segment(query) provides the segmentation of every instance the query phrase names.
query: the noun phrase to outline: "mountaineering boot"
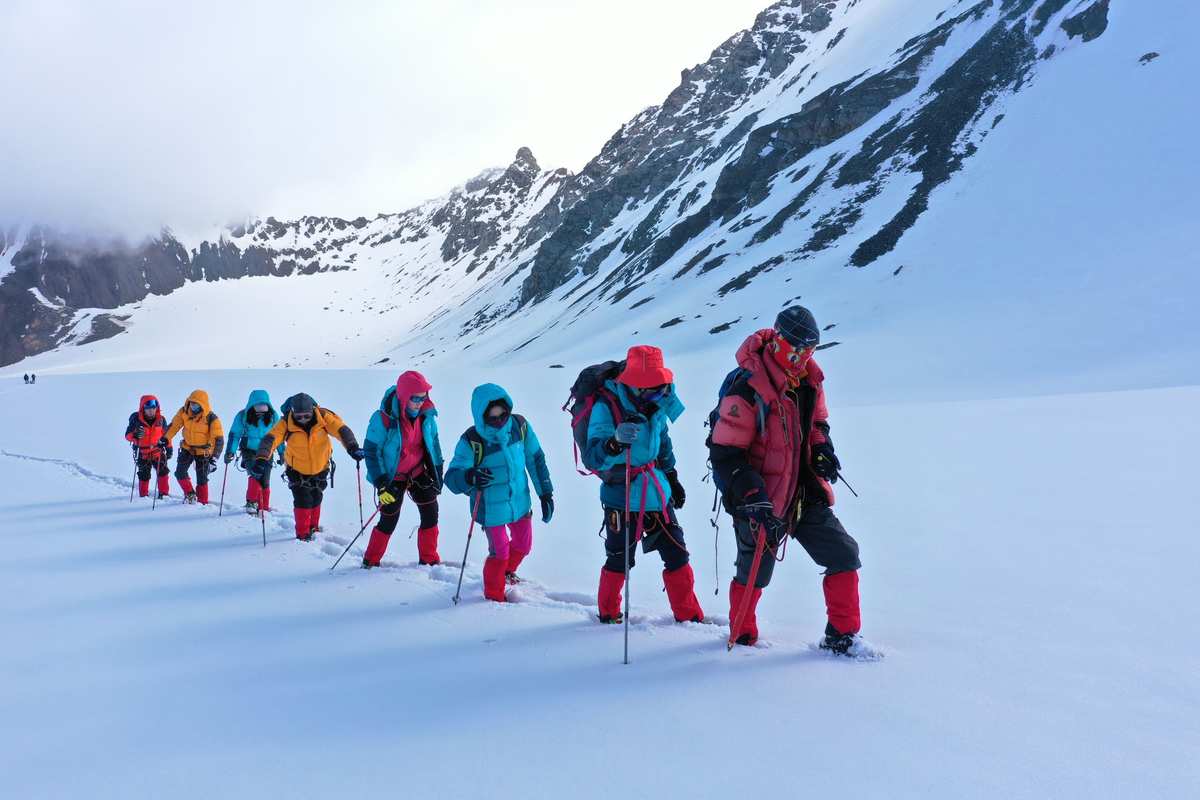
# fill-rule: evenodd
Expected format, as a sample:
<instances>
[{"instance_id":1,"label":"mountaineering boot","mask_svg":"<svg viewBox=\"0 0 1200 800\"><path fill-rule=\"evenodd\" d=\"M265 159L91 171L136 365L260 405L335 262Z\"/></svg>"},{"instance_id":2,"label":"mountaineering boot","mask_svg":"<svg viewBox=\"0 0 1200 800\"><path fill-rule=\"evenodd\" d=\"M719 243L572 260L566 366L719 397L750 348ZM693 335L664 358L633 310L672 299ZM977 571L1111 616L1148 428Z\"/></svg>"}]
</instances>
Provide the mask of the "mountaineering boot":
<instances>
[{"instance_id":1,"label":"mountaineering boot","mask_svg":"<svg viewBox=\"0 0 1200 800\"><path fill-rule=\"evenodd\" d=\"M208 505L209 501L209 488L208 484L203 484L196 487L196 496L199 502L204 505Z\"/></svg>"},{"instance_id":2,"label":"mountaineering boot","mask_svg":"<svg viewBox=\"0 0 1200 800\"><path fill-rule=\"evenodd\" d=\"M694 573L690 563L673 571L663 570L663 581L676 622L702 622L705 617L694 591Z\"/></svg>"},{"instance_id":3,"label":"mountaineering boot","mask_svg":"<svg viewBox=\"0 0 1200 800\"><path fill-rule=\"evenodd\" d=\"M420 565L435 565L441 562L437 549L439 528L436 526L431 528L418 530L417 541L419 560Z\"/></svg>"},{"instance_id":4,"label":"mountaineering boot","mask_svg":"<svg viewBox=\"0 0 1200 800\"><path fill-rule=\"evenodd\" d=\"M826 603L828 622L835 631L856 634L861 628L861 621L859 601L859 583L857 570L826 575L823 579L823 589Z\"/></svg>"},{"instance_id":5,"label":"mountaineering boot","mask_svg":"<svg viewBox=\"0 0 1200 800\"><path fill-rule=\"evenodd\" d=\"M138 487L138 491L139 497L146 498L149 494L149 480L139 480Z\"/></svg>"},{"instance_id":6,"label":"mountaineering boot","mask_svg":"<svg viewBox=\"0 0 1200 800\"><path fill-rule=\"evenodd\" d=\"M379 566L387 548L391 536L377 527L372 530L368 546L365 551L362 564L366 568L370 568Z\"/></svg>"},{"instance_id":7,"label":"mountaineering boot","mask_svg":"<svg viewBox=\"0 0 1200 800\"><path fill-rule=\"evenodd\" d=\"M311 524L311 509L302 508L296 507L294 511L296 538L302 541L308 541L312 539Z\"/></svg>"},{"instance_id":8,"label":"mountaineering boot","mask_svg":"<svg viewBox=\"0 0 1200 800\"><path fill-rule=\"evenodd\" d=\"M185 492L184 499L185 504L195 504L197 501L197 494L193 491L191 492Z\"/></svg>"},{"instance_id":9,"label":"mountaineering boot","mask_svg":"<svg viewBox=\"0 0 1200 800\"><path fill-rule=\"evenodd\" d=\"M756 618L756 607L762 593L762 588L749 589L751 593L746 613L739 631L734 631L736 644L752 647L757 641L759 635ZM734 625L747 589L744 585L732 579L729 590L730 612L730 626Z\"/></svg>"},{"instance_id":10,"label":"mountaineering boot","mask_svg":"<svg viewBox=\"0 0 1200 800\"><path fill-rule=\"evenodd\" d=\"M623 573L615 572L602 568L600 575L598 594L598 614L601 622L613 624L622 622L622 597L621 592L625 582L625 577Z\"/></svg>"},{"instance_id":11,"label":"mountaineering boot","mask_svg":"<svg viewBox=\"0 0 1200 800\"><path fill-rule=\"evenodd\" d=\"M506 602L505 589L505 563L497 558L489 556L484 562L483 571L483 585L485 598L495 602Z\"/></svg>"},{"instance_id":12,"label":"mountaineering boot","mask_svg":"<svg viewBox=\"0 0 1200 800\"><path fill-rule=\"evenodd\" d=\"M244 511L249 515L257 515L259 508L257 502L247 501L244 506Z\"/></svg>"},{"instance_id":13,"label":"mountaineering boot","mask_svg":"<svg viewBox=\"0 0 1200 800\"><path fill-rule=\"evenodd\" d=\"M841 633L831 624L827 622L824 639L819 644L820 649L828 650L837 655L846 655L856 642L856 635L849 633L845 634Z\"/></svg>"}]
</instances>

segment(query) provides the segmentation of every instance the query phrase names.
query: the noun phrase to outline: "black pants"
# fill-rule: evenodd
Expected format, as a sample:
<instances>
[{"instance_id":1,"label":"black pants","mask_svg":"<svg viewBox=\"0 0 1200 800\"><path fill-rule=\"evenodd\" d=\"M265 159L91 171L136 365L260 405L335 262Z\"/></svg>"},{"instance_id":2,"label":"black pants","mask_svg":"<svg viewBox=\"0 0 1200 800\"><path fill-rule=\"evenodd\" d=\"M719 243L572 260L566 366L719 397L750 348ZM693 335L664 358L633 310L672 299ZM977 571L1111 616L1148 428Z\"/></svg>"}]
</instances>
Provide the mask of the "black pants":
<instances>
[{"instance_id":1,"label":"black pants","mask_svg":"<svg viewBox=\"0 0 1200 800\"><path fill-rule=\"evenodd\" d=\"M185 449L181 448L178 456L175 474L176 479L181 481L188 478L188 471L194 462L196 466L196 485L200 486L209 484L209 473L208 469L211 459L207 456L197 456Z\"/></svg>"},{"instance_id":2,"label":"black pants","mask_svg":"<svg viewBox=\"0 0 1200 800\"><path fill-rule=\"evenodd\" d=\"M389 489L396 498L396 502L381 507L379 520L376 527L383 533L392 534L398 523L405 493L409 496L417 507L420 519L420 530L426 530L436 527L439 519L438 490L435 480L429 478L424 474L414 479L393 481Z\"/></svg>"},{"instance_id":3,"label":"black pants","mask_svg":"<svg viewBox=\"0 0 1200 800\"><path fill-rule=\"evenodd\" d=\"M289 467L284 471L284 476L293 494L294 507L304 509L319 507L322 503L324 490L328 487L328 470L324 471L316 475L304 475Z\"/></svg>"},{"instance_id":4,"label":"black pants","mask_svg":"<svg viewBox=\"0 0 1200 800\"><path fill-rule=\"evenodd\" d=\"M670 572L689 564L689 555L686 549L683 532L672 510L668 508L665 512L649 511L645 513L642 538L643 552L657 551L662 559L665 568ZM605 547L607 557L605 568L611 572L624 573L624 554L626 517L624 509L604 507L606 536ZM629 515L630 533L629 565L631 570L635 563L637 544L635 539L638 514L634 512Z\"/></svg>"},{"instance_id":5,"label":"black pants","mask_svg":"<svg viewBox=\"0 0 1200 800\"><path fill-rule=\"evenodd\" d=\"M156 469L159 477L167 475L169 471L169 466L165 458L161 457L157 451L151 454L152 457L148 459L139 454L136 464L137 477L141 481L149 481L152 470Z\"/></svg>"},{"instance_id":6,"label":"black pants","mask_svg":"<svg viewBox=\"0 0 1200 800\"><path fill-rule=\"evenodd\" d=\"M825 568L825 575L856 570L861 567L858 544L848 533L829 507L823 504L816 503L804 506L801 517L790 534L799 542L814 562ZM734 525L738 548L735 580L743 585L747 584L756 546L757 530L752 530L748 521L735 518ZM764 550L755 582L757 588L765 588L770 582L776 562L770 550Z\"/></svg>"},{"instance_id":7,"label":"black pants","mask_svg":"<svg viewBox=\"0 0 1200 800\"><path fill-rule=\"evenodd\" d=\"M242 449L240 452L242 470L249 472L256 462L256 452L248 449ZM269 488L271 474L273 467L273 461L268 457L266 470L258 480L262 488Z\"/></svg>"}]
</instances>

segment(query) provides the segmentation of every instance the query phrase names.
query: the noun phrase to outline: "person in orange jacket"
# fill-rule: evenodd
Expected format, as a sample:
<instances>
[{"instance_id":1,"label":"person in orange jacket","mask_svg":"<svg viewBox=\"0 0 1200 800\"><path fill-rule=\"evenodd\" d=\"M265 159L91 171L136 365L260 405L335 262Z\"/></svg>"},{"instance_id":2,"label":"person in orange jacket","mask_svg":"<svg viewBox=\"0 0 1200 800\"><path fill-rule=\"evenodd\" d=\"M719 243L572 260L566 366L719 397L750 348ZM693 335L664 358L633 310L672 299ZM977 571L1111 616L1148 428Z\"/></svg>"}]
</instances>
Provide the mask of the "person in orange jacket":
<instances>
[{"instance_id":1,"label":"person in orange jacket","mask_svg":"<svg viewBox=\"0 0 1200 800\"><path fill-rule=\"evenodd\" d=\"M284 476L293 494L296 538L301 541L311 541L315 532L320 531L320 517L324 491L328 487L332 457L332 437L338 438L349 455L358 463L365 456L351 430L339 416L329 409L320 407L311 396L301 393L289 398L282 406L282 417L260 441L251 475L259 479L269 470L272 453L280 444L286 445L284 456L286 466Z\"/></svg>"},{"instance_id":2,"label":"person in orange jacket","mask_svg":"<svg viewBox=\"0 0 1200 800\"><path fill-rule=\"evenodd\" d=\"M208 480L211 474L217 470L217 463L224 446L224 432L220 419L212 412L208 392L198 389L192 392L183 406L175 415L164 436L169 446L176 433L182 432L183 436L176 465L175 476L184 494L184 502L209 504ZM194 485L189 477L189 470L194 463L196 470L196 481Z\"/></svg>"},{"instance_id":3,"label":"person in orange jacket","mask_svg":"<svg viewBox=\"0 0 1200 800\"><path fill-rule=\"evenodd\" d=\"M139 410L130 415L125 435L126 440L131 443L136 461L139 497L148 497L151 471L157 471L157 486L159 497L166 497L169 493L169 468L170 448L165 438L166 425L157 397L148 394L142 396L139 402Z\"/></svg>"}]
</instances>

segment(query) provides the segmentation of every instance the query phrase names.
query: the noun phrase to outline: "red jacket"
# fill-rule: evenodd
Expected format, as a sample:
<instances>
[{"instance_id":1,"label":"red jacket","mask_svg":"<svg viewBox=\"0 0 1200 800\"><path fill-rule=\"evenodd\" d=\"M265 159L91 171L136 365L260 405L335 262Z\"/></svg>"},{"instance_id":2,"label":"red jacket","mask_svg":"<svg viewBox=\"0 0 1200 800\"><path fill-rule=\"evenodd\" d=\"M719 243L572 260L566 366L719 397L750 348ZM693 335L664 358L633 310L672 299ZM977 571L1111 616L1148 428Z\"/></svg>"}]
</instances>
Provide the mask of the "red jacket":
<instances>
[{"instance_id":1,"label":"red jacket","mask_svg":"<svg viewBox=\"0 0 1200 800\"><path fill-rule=\"evenodd\" d=\"M777 335L770 328L753 333L738 350L737 361L743 372L734 381L720 404L718 418L713 428L710 447L711 464L727 488L727 502L732 509L742 497L756 488L764 488L773 504L775 516L785 520L797 519L802 501L812 502L814 498L831 506L835 500L831 485L813 471L811 450L815 444L829 441L828 413L823 388L824 375L815 360L808 361L806 377L793 389L789 389L785 375L773 358L764 357L763 349Z\"/></svg>"},{"instance_id":2,"label":"red jacket","mask_svg":"<svg viewBox=\"0 0 1200 800\"><path fill-rule=\"evenodd\" d=\"M143 395L139 402L138 411L130 415L125 437L129 442L137 444L142 459L156 459L158 455L157 445L165 434L166 426L160 402L156 418L152 421L148 421L144 415L145 404L150 400L158 401L154 395ZM145 429L143 436L139 438L135 436L135 429L140 423Z\"/></svg>"}]
</instances>

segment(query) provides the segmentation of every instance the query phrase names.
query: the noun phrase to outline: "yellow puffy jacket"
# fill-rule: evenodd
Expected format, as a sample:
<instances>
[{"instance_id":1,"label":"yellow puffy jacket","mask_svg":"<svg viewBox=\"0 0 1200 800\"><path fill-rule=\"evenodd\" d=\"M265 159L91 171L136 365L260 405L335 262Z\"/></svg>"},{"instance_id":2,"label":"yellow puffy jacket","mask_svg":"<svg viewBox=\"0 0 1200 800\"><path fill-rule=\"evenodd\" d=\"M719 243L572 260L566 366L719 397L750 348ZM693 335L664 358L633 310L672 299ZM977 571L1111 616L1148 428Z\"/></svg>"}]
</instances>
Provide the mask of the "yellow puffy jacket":
<instances>
[{"instance_id":1,"label":"yellow puffy jacket","mask_svg":"<svg viewBox=\"0 0 1200 800\"><path fill-rule=\"evenodd\" d=\"M216 414L212 412L208 394L203 390L197 389L192 392L185 403L174 416L165 434L169 443L181 429L184 437L179 448L189 451L195 456L217 458L221 455L224 443L224 434L222 425ZM201 405L201 412L196 415L189 414L187 408L192 401Z\"/></svg>"},{"instance_id":2,"label":"yellow puffy jacket","mask_svg":"<svg viewBox=\"0 0 1200 800\"><path fill-rule=\"evenodd\" d=\"M349 453L359 448L353 433L341 418L331 410L317 406L314 410L314 420L307 430L296 423L290 412L275 425L261 440L256 456L260 459L269 459L273 450L283 441L287 445L284 455L286 465L296 472L305 475L319 475L327 469L332 455L332 437L337 437Z\"/></svg>"}]
</instances>

